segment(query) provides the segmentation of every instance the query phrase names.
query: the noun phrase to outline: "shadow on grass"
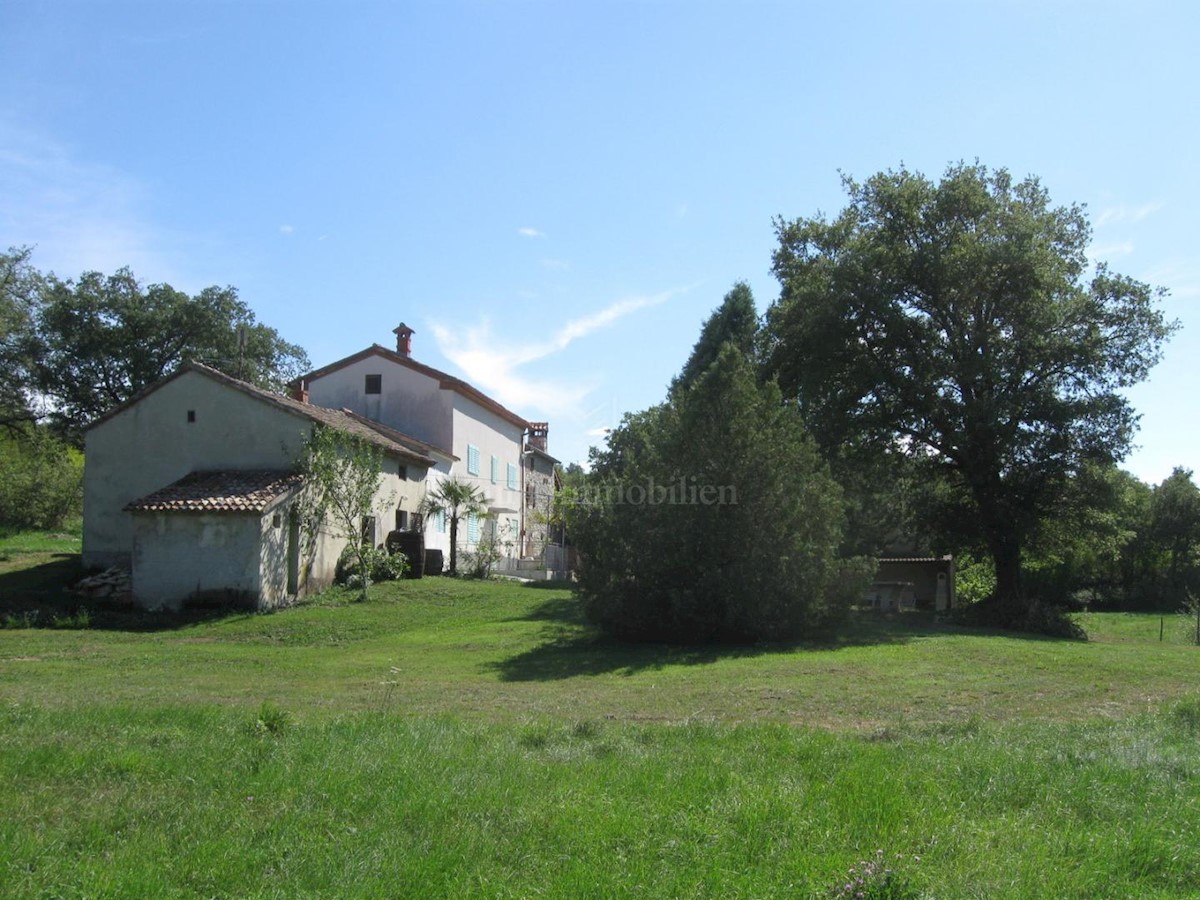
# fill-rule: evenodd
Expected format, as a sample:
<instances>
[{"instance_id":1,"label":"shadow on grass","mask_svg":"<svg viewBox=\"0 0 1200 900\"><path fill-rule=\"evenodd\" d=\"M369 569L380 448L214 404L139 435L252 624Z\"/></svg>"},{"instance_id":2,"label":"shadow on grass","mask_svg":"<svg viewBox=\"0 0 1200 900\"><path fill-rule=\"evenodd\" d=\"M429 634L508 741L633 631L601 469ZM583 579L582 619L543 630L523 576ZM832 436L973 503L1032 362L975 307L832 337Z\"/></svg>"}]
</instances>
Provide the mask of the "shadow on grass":
<instances>
[{"instance_id":1,"label":"shadow on grass","mask_svg":"<svg viewBox=\"0 0 1200 900\"><path fill-rule=\"evenodd\" d=\"M514 621L535 621L544 623L538 646L487 666L487 671L498 673L503 681L552 681L584 675L614 674L629 675L680 665L703 665L722 660L801 652L808 650L834 650L845 647L904 643L916 637L960 630L937 623L931 614L911 613L883 615L873 613L853 613L844 630L822 641L742 645L679 645L656 642L626 642L607 636L585 619L581 602L575 596L548 600Z\"/></svg>"},{"instance_id":2,"label":"shadow on grass","mask_svg":"<svg viewBox=\"0 0 1200 900\"><path fill-rule=\"evenodd\" d=\"M69 588L84 575L79 554L69 553L37 553L46 560L29 564L23 559L15 561L16 566L4 572L4 566L14 560L0 561L0 628L43 628L65 630L89 629L140 632L172 631L201 623L255 614L244 609L229 607L191 608L176 612L151 612L127 605L117 605L103 599L84 599L70 592Z\"/></svg>"}]
</instances>

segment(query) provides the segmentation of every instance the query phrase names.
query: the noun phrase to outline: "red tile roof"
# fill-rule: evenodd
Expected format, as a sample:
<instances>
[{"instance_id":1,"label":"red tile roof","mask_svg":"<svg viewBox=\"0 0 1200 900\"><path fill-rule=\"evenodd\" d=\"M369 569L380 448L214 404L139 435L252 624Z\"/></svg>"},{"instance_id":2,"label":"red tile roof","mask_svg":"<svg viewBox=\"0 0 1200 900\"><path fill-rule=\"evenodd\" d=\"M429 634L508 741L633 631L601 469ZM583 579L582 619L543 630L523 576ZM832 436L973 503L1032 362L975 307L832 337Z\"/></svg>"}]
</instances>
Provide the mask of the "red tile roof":
<instances>
[{"instance_id":1,"label":"red tile roof","mask_svg":"<svg viewBox=\"0 0 1200 900\"><path fill-rule=\"evenodd\" d=\"M262 513L277 499L302 484L302 476L295 472L275 470L223 470L193 472L181 479L142 498L132 501L124 507L124 511L215 512L239 512Z\"/></svg>"}]
</instances>

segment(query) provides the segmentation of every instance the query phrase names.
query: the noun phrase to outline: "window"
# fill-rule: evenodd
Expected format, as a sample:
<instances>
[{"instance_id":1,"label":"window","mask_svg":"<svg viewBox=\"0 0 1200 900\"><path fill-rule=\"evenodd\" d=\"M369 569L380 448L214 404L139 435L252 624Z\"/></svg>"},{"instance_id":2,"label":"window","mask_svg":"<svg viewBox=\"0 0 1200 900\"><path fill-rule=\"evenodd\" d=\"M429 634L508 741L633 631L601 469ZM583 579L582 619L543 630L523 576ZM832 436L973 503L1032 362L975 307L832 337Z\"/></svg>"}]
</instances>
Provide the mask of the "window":
<instances>
[{"instance_id":1,"label":"window","mask_svg":"<svg viewBox=\"0 0 1200 900\"><path fill-rule=\"evenodd\" d=\"M480 475L480 452L478 447L469 444L467 455L467 468L468 474L475 475Z\"/></svg>"},{"instance_id":2,"label":"window","mask_svg":"<svg viewBox=\"0 0 1200 900\"><path fill-rule=\"evenodd\" d=\"M408 529L409 521L409 515L407 511L399 509L395 510L395 529L398 530L403 531Z\"/></svg>"},{"instance_id":3,"label":"window","mask_svg":"<svg viewBox=\"0 0 1200 900\"><path fill-rule=\"evenodd\" d=\"M407 480L407 471L406 466L400 465L397 470L397 475L400 480Z\"/></svg>"},{"instance_id":4,"label":"window","mask_svg":"<svg viewBox=\"0 0 1200 900\"><path fill-rule=\"evenodd\" d=\"M445 510L439 510L437 513L437 529L439 533L446 533L447 529L447 518Z\"/></svg>"},{"instance_id":5,"label":"window","mask_svg":"<svg viewBox=\"0 0 1200 900\"><path fill-rule=\"evenodd\" d=\"M479 519L476 514L472 513L468 515L468 543L478 543L480 531L479 526Z\"/></svg>"},{"instance_id":6,"label":"window","mask_svg":"<svg viewBox=\"0 0 1200 900\"><path fill-rule=\"evenodd\" d=\"M497 483L499 476L499 460L495 455L491 455L491 481L493 484Z\"/></svg>"},{"instance_id":7,"label":"window","mask_svg":"<svg viewBox=\"0 0 1200 900\"><path fill-rule=\"evenodd\" d=\"M365 385L364 389L366 394L381 394L381 374L367 374L365 377Z\"/></svg>"},{"instance_id":8,"label":"window","mask_svg":"<svg viewBox=\"0 0 1200 900\"><path fill-rule=\"evenodd\" d=\"M186 418L188 423L194 423L196 420L196 415L195 410L188 410Z\"/></svg>"},{"instance_id":9,"label":"window","mask_svg":"<svg viewBox=\"0 0 1200 900\"><path fill-rule=\"evenodd\" d=\"M516 465L509 463L507 466L507 487L511 490L517 490L518 488L517 476L518 472Z\"/></svg>"}]
</instances>

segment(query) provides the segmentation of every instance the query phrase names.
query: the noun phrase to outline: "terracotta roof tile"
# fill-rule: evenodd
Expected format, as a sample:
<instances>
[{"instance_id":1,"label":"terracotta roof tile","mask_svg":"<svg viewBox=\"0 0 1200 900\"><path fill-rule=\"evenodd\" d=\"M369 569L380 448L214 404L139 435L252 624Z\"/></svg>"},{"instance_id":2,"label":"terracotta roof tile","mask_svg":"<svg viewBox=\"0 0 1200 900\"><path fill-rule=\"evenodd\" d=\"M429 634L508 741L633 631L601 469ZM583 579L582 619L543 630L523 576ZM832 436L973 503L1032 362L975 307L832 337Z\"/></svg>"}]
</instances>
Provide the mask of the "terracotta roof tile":
<instances>
[{"instance_id":1,"label":"terracotta roof tile","mask_svg":"<svg viewBox=\"0 0 1200 900\"><path fill-rule=\"evenodd\" d=\"M193 472L181 479L142 498L132 501L123 508L127 511L216 512L241 512L262 513L277 499L300 484L303 477L297 472L274 470L223 470Z\"/></svg>"}]
</instances>

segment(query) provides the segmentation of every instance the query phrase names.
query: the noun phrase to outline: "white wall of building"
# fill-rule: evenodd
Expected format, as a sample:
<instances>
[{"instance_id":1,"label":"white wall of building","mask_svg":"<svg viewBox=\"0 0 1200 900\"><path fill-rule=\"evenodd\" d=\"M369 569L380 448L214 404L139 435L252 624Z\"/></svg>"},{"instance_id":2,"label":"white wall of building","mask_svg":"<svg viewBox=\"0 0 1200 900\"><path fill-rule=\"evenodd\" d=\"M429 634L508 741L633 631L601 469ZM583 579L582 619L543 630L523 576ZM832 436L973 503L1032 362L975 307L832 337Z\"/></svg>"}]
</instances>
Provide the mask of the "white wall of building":
<instances>
[{"instance_id":1,"label":"white wall of building","mask_svg":"<svg viewBox=\"0 0 1200 900\"><path fill-rule=\"evenodd\" d=\"M149 609L179 609L189 595L208 592L225 595L230 600L239 594L256 606L260 591L260 541L261 523L259 514L139 512L133 515L132 576L135 603Z\"/></svg>"},{"instance_id":2,"label":"white wall of building","mask_svg":"<svg viewBox=\"0 0 1200 900\"><path fill-rule=\"evenodd\" d=\"M126 504L166 486L195 470L240 469L291 469L312 427L311 423L211 379L196 371L185 373L87 432L85 454L83 564L88 567L129 564L133 541L133 515L122 510ZM194 412L194 422L188 422L188 412Z\"/></svg>"},{"instance_id":3,"label":"white wall of building","mask_svg":"<svg viewBox=\"0 0 1200 900\"><path fill-rule=\"evenodd\" d=\"M452 466L451 475L476 485L488 499L488 506L496 510L496 518L490 527L499 527L513 544L510 554L518 554L523 491L523 477L521 469L521 453L524 428L483 407L471 399L456 392L453 405L453 453L460 458ZM478 449L479 466L477 475L469 471L472 446ZM467 529L463 528L460 537L460 549L470 546ZM514 488L508 487L508 468L514 466ZM495 480L492 476L492 458L497 460Z\"/></svg>"},{"instance_id":4,"label":"white wall of building","mask_svg":"<svg viewBox=\"0 0 1200 900\"><path fill-rule=\"evenodd\" d=\"M347 409L437 447L451 449L452 436L451 410L453 391L441 389L439 381L380 356L372 355L308 382L309 402L332 409ZM365 391L366 375L379 375L381 379L381 394L368 395Z\"/></svg>"}]
</instances>

